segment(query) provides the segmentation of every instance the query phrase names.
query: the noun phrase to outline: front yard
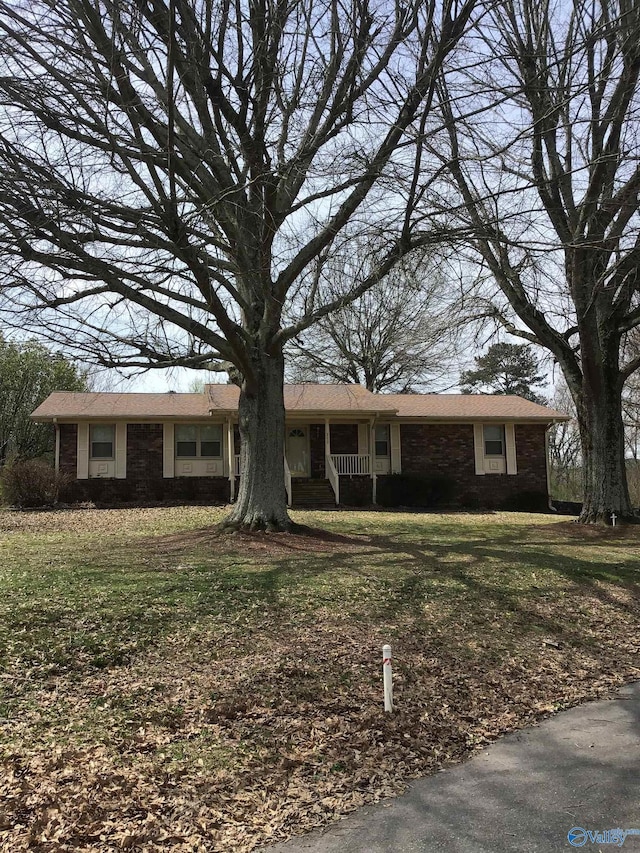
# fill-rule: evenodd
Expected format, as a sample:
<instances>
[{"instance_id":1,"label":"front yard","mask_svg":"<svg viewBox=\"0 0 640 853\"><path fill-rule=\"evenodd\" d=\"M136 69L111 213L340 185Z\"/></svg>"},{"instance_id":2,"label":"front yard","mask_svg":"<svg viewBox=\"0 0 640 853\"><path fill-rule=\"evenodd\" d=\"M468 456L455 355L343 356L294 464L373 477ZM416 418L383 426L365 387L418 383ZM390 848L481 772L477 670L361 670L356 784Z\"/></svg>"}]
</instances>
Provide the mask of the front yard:
<instances>
[{"instance_id":1,"label":"front yard","mask_svg":"<svg viewBox=\"0 0 640 853\"><path fill-rule=\"evenodd\" d=\"M208 529L221 513L202 506L173 508L19 513L0 511L0 846L3 851L244 851L327 822L364 803L402 790L408 780L460 759L505 732L640 676L640 530L587 531L562 518L520 514L450 515L350 512L294 513L297 521L329 532L302 537L238 535L220 538ZM382 712L381 645L393 644L396 714L386 717Z\"/></svg>"}]
</instances>

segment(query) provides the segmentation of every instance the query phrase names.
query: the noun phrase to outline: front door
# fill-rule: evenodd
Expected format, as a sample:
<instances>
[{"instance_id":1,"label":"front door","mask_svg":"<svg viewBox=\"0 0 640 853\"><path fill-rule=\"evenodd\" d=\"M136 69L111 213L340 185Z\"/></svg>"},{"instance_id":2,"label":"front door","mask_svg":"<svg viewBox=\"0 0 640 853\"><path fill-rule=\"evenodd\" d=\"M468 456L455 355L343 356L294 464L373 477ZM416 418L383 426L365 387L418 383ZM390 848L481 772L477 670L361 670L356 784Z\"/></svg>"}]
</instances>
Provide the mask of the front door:
<instances>
[{"instance_id":1,"label":"front door","mask_svg":"<svg viewBox=\"0 0 640 853\"><path fill-rule=\"evenodd\" d=\"M295 428L289 428L287 432L287 445L286 452L287 460L292 477L309 477L309 451L307 427L297 427Z\"/></svg>"}]
</instances>

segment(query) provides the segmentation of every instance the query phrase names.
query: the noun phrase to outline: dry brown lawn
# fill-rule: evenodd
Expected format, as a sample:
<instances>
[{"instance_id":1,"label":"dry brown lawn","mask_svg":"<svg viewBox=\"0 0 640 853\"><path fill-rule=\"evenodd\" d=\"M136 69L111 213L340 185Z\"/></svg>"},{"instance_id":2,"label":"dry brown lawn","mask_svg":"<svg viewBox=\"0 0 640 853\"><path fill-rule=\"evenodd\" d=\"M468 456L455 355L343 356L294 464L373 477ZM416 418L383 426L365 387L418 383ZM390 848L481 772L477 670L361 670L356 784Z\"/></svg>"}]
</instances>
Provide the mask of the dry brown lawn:
<instances>
[{"instance_id":1,"label":"dry brown lawn","mask_svg":"<svg viewBox=\"0 0 640 853\"><path fill-rule=\"evenodd\" d=\"M201 506L0 514L0 847L4 851L245 851L331 821L361 805L404 790L408 780L464 758L496 737L575 703L602 695L640 675L640 531L634 528L592 533L565 519L521 514L428 515L375 512L295 513L295 519L311 528L305 536L267 535L219 537L211 528L222 512ZM396 714L382 712L381 645L393 644Z\"/></svg>"}]
</instances>

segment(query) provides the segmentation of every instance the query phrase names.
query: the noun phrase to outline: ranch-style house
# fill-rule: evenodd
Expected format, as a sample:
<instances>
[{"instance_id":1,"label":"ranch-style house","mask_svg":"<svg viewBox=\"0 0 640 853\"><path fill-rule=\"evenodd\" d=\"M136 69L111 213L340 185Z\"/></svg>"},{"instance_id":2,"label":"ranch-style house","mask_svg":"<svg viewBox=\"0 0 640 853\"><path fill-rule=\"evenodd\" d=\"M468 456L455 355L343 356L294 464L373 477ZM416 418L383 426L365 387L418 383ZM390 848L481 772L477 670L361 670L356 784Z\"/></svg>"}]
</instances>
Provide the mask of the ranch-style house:
<instances>
[{"instance_id":1,"label":"ranch-style house","mask_svg":"<svg viewBox=\"0 0 640 853\"><path fill-rule=\"evenodd\" d=\"M564 414L515 396L443 394L375 394L358 385L305 384L285 386L286 434L284 452L286 497L291 505L374 505L391 486L425 478L450 506L522 508L525 502L544 508L548 501L547 431L554 422L567 419ZM55 466L71 476L64 499L104 502L182 500L233 501L241 476L237 386L209 384L202 393L52 393L32 414L33 420L55 424Z\"/></svg>"}]
</instances>

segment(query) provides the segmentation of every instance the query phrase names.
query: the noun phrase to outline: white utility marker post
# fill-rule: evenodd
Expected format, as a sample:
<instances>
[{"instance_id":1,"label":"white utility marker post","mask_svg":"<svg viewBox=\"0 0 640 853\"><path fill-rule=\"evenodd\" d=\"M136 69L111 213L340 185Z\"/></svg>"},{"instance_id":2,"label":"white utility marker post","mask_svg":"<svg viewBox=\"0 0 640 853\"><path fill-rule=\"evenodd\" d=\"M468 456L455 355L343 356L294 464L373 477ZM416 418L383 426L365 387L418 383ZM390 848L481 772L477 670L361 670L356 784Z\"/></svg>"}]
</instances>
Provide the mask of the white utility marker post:
<instances>
[{"instance_id":1,"label":"white utility marker post","mask_svg":"<svg viewBox=\"0 0 640 853\"><path fill-rule=\"evenodd\" d=\"M383 676L384 698L384 711L390 713L393 711L393 694L392 671L392 651L390 645L385 645L382 650L383 656Z\"/></svg>"}]
</instances>

